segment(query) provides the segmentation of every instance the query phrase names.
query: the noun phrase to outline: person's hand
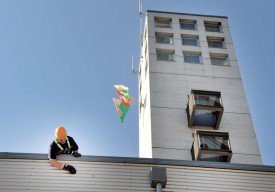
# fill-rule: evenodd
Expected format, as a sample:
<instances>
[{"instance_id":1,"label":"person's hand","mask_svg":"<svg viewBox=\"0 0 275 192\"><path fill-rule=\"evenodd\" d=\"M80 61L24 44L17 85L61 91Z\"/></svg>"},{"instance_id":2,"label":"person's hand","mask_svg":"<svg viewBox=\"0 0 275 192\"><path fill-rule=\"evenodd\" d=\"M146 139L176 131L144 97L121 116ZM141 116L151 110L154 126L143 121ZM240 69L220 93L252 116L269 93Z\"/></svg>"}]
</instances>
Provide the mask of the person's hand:
<instances>
[{"instance_id":1,"label":"person's hand","mask_svg":"<svg viewBox=\"0 0 275 192\"><path fill-rule=\"evenodd\" d=\"M73 166L65 164L63 168L63 169L68 171L72 174L75 174L76 172L76 170Z\"/></svg>"},{"instance_id":2,"label":"person's hand","mask_svg":"<svg viewBox=\"0 0 275 192\"><path fill-rule=\"evenodd\" d=\"M81 154L75 151L73 151L72 154L74 157L80 157L81 155Z\"/></svg>"}]
</instances>

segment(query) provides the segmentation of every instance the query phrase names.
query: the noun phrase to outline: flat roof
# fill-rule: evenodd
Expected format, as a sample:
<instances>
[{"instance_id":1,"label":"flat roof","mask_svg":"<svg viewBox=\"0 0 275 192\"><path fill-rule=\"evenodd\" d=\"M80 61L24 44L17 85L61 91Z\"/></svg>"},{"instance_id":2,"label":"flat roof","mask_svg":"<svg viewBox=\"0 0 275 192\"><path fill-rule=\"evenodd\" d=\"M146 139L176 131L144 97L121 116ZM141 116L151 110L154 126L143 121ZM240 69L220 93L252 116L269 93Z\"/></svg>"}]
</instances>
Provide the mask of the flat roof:
<instances>
[{"instance_id":1,"label":"flat roof","mask_svg":"<svg viewBox=\"0 0 275 192\"><path fill-rule=\"evenodd\" d=\"M209 15L197 14L185 13L173 12L161 11L151 10L147 10L147 12L161 13L172 14L186 15L197 16L211 17L220 18L224 18L228 19L228 18L227 16L223 16Z\"/></svg>"},{"instance_id":2,"label":"flat roof","mask_svg":"<svg viewBox=\"0 0 275 192\"><path fill-rule=\"evenodd\" d=\"M169 159L147 158L125 157L98 156L88 156L84 155L78 158L73 157L70 155L58 155L57 160L77 161L94 162L119 163L140 164L154 165L155 166L160 165L181 166L196 167L213 168L222 169L241 170L252 171L271 172L275 172L275 166L257 165L245 164L227 163L217 162L197 161L177 160ZM0 159L16 159L39 160L48 160L48 154L24 153L20 153L0 152Z\"/></svg>"}]
</instances>

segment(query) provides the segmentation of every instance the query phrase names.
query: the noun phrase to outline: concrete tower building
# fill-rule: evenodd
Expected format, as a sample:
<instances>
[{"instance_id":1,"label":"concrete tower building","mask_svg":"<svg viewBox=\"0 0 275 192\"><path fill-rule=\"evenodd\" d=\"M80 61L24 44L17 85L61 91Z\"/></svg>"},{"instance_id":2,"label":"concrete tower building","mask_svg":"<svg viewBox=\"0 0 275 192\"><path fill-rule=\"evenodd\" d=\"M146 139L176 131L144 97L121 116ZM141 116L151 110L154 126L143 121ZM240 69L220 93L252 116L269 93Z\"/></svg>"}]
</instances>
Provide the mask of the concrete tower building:
<instances>
[{"instance_id":1,"label":"concrete tower building","mask_svg":"<svg viewBox=\"0 0 275 192\"><path fill-rule=\"evenodd\" d=\"M153 11L148 11L145 23L139 72L139 100L140 104L139 119L139 151L140 157L185 160L217 161L246 164L262 164L262 161L241 77L228 22L228 18L223 16L200 15Z\"/></svg>"}]
</instances>

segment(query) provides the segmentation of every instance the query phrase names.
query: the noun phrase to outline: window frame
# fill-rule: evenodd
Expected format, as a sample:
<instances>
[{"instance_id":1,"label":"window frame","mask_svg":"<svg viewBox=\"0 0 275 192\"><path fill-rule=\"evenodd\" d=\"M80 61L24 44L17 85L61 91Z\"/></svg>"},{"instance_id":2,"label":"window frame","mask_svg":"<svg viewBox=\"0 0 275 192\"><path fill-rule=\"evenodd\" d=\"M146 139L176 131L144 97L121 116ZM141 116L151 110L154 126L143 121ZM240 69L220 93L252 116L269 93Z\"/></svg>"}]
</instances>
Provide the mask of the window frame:
<instances>
[{"instance_id":1,"label":"window frame","mask_svg":"<svg viewBox=\"0 0 275 192\"><path fill-rule=\"evenodd\" d=\"M185 30L190 30L197 31L198 30L197 25L197 21L196 20L188 19L179 19L179 21L180 29ZM189 25L193 24L194 25L194 29L192 28L184 28L183 25L185 24Z\"/></svg>"},{"instance_id":2,"label":"window frame","mask_svg":"<svg viewBox=\"0 0 275 192\"><path fill-rule=\"evenodd\" d=\"M191 90L188 96L187 108L186 108L188 124L188 127L192 128L196 127L199 128L204 127L215 129L219 129L219 127L224 110L223 104L220 92L214 91L195 90ZM211 103L214 102L211 105L206 103L207 104L198 103L196 100L196 95L199 95L216 97L216 100L212 100ZM211 118L216 118L211 121L205 122L205 124L197 124L202 122L197 118L204 118L202 119L209 118L210 113L212 115ZM195 112L200 112L203 111L205 113L209 112L203 116L201 114L200 116Z\"/></svg>"},{"instance_id":3,"label":"window frame","mask_svg":"<svg viewBox=\"0 0 275 192\"><path fill-rule=\"evenodd\" d=\"M209 49L210 48L216 48L225 49L226 48L225 44L225 40L224 37L207 37L207 41ZM221 42L222 46L222 47L215 46L211 46L209 45L209 41L212 42L210 41L215 42Z\"/></svg>"},{"instance_id":4,"label":"window frame","mask_svg":"<svg viewBox=\"0 0 275 192\"><path fill-rule=\"evenodd\" d=\"M172 28L172 18L162 17L154 17L154 26L157 28ZM169 22L169 26L167 23L164 22ZM162 23L163 22L165 23Z\"/></svg>"},{"instance_id":5,"label":"window frame","mask_svg":"<svg viewBox=\"0 0 275 192\"><path fill-rule=\"evenodd\" d=\"M184 63L199 64L203 64L202 59L201 53L199 52L184 52L183 50L183 57ZM186 60L186 55L188 57L192 57L196 56L200 57L198 58L199 60L199 62L195 62L189 61Z\"/></svg>"},{"instance_id":6,"label":"window frame","mask_svg":"<svg viewBox=\"0 0 275 192\"><path fill-rule=\"evenodd\" d=\"M173 45L174 43L173 33L162 33L156 32L155 35L155 43L162 44ZM157 38L159 37L163 37L162 38L168 37L169 43L162 42L158 42Z\"/></svg>"},{"instance_id":7,"label":"window frame","mask_svg":"<svg viewBox=\"0 0 275 192\"><path fill-rule=\"evenodd\" d=\"M176 62L174 61L176 61L175 56L175 50L163 49L157 49L156 52L156 60L159 61ZM168 54L168 58L167 60L164 60L160 59L158 54L162 54L160 53ZM173 60L169 59L169 56L170 58L169 53L173 53L170 55L172 55L172 59Z\"/></svg>"},{"instance_id":8,"label":"window frame","mask_svg":"<svg viewBox=\"0 0 275 192\"><path fill-rule=\"evenodd\" d=\"M205 31L208 32L215 32L222 33L223 31L222 24L221 22L213 21L204 21ZM213 27L218 27L218 30L212 30L211 31L211 26L212 28L213 29L214 29Z\"/></svg>"},{"instance_id":9,"label":"window frame","mask_svg":"<svg viewBox=\"0 0 275 192\"><path fill-rule=\"evenodd\" d=\"M230 63L228 56L229 55L219 54L211 54L210 52L210 57L211 65L216 66L223 66L227 67L225 66L229 67L231 66ZM221 59L219 60L223 59L222 61L226 62L224 63L226 64L218 64L213 62L213 59L218 59L216 60Z\"/></svg>"},{"instance_id":10,"label":"window frame","mask_svg":"<svg viewBox=\"0 0 275 192\"><path fill-rule=\"evenodd\" d=\"M191 150L192 155L192 159L198 161L204 161L225 162L230 162L231 160L232 154L232 150L230 142L229 134L226 132L207 131L205 130L195 130L193 144ZM221 144L220 149L215 149L207 148L207 142L214 145L212 141L217 141L218 144ZM206 136L209 138L204 138L205 143L201 143L202 137L202 136ZM216 140L216 138L217 137L223 137L223 141ZM210 159L205 159L205 156L210 156ZM227 149L222 149L222 146L226 146ZM215 138L208 141L206 140L211 138L211 137Z\"/></svg>"},{"instance_id":11,"label":"window frame","mask_svg":"<svg viewBox=\"0 0 275 192\"><path fill-rule=\"evenodd\" d=\"M195 35L183 35L185 34L181 35L181 41L182 45L187 46L196 46L196 47L200 46L200 43L199 36ZM196 41L196 45L188 44L184 44L183 40L185 39L190 40L195 40Z\"/></svg>"}]
</instances>

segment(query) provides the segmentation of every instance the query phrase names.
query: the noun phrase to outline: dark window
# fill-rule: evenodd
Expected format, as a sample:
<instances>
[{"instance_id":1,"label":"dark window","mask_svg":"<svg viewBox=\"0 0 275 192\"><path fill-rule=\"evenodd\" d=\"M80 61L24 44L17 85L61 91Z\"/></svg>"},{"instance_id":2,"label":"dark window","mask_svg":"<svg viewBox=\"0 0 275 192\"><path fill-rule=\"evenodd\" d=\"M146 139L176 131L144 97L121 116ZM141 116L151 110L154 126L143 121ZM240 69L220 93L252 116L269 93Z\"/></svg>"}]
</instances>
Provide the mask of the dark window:
<instances>
[{"instance_id":1,"label":"dark window","mask_svg":"<svg viewBox=\"0 0 275 192\"><path fill-rule=\"evenodd\" d=\"M219 22L214 22L206 21L204 22L205 28L205 30L209 32L222 32L222 30L221 23Z\"/></svg>"},{"instance_id":2,"label":"dark window","mask_svg":"<svg viewBox=\"0 0 275 192\"><path fill-rule=\"evenodd\" d=\"M162 28L171 28L172 19L170 18L156 17L155 20L155 27Z\"/></svg>"},{"instance_id":3,"label":"dark window","mask_svg":"<svg viewBox=\"0 0 275 192\"><path fill-rule=\"evenodd\" d=\"M224 39L225 38L213 38L207 37L208 47L213 48L225 48Z\"/></svg>"}]
</instances>

